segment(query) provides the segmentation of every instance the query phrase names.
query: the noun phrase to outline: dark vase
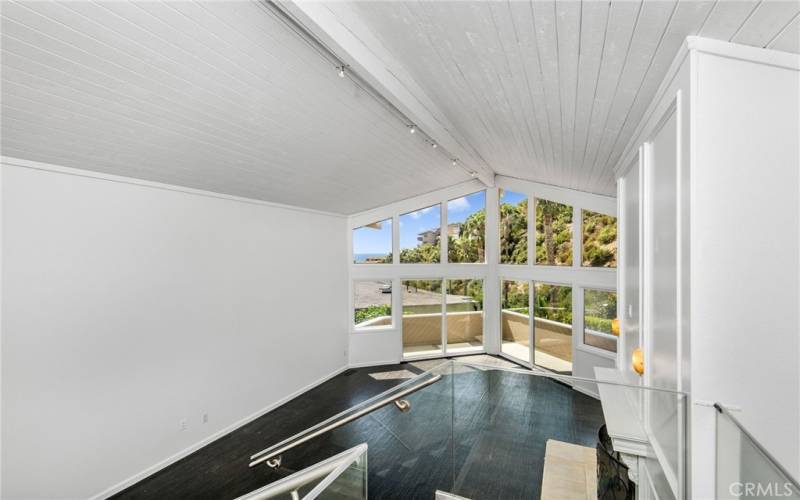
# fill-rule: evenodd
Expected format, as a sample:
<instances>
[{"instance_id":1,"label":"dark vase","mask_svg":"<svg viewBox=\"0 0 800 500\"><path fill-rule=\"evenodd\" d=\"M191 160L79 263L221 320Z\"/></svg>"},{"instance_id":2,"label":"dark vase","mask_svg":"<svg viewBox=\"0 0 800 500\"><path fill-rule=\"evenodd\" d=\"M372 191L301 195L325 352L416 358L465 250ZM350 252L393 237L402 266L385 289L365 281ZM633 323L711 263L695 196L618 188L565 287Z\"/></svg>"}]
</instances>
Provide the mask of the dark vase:
<instances>
[{"instance_id":1,"label":"dark vase","mask_svg":"<svg viewBox=\"0 0 800 500\"><path fill-rule=\"evenodd\" d=\"M598 500L633 500L635 496L635 485L629 478L627 466L622 461L619 453L614 451L611 439L607 431L605 424L598 431L597 456Z\"/></svg>"}]
</instances>

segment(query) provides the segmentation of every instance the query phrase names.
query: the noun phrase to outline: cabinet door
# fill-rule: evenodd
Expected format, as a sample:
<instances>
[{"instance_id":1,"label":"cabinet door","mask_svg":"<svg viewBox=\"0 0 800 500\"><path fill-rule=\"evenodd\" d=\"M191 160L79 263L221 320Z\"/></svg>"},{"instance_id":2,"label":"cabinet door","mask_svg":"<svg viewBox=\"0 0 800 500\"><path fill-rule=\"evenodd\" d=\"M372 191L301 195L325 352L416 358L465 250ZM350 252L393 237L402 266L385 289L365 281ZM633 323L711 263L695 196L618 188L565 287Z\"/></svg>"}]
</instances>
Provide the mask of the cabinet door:
<instances>
[{"instance_id":1,"label":"cabinet door","mask_svg":"<svg viewBox=\"0 0 800 500\"><path fill-rule=\"evenodd\" d=\"M645 180L644 201L646 205L644 252L645 277L644 282L644 327L646 361L645 384L655 387L673 390L679 390L680 365L678 307L679 285L678 240L679 192L678 179L680 150L678 114L674 105L665 114L655 132L645 146ZM652 393L645 396L645 424L667 481L673 492L678 492L680 473L682 466L679 422L682 410L673 394L665 393Z\"/></svg>"}]
</instances>

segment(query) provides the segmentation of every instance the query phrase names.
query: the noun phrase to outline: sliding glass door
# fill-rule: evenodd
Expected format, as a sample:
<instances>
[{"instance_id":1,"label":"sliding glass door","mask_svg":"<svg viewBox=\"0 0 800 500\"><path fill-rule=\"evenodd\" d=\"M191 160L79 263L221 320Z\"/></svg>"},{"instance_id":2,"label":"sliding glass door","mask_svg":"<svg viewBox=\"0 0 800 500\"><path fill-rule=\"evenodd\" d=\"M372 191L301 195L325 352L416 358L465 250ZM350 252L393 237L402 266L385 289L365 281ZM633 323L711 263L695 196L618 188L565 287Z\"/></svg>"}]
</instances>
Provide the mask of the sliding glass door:
<instances>
[{"instance_id":1,"label":"sliding glass door","mask_svg":"<svg viewBox=\"0 0 800 500\"><path fill-rule=\"evenodd\" d=\"M420 280L402 280L402 318L403 358L410 358L465 354L483 351L484 334L483 279L418 279Z\"/></svg>"},{"instance_id":2,"label":"sliding glass door","mask_svg":"<svg viewBox=\"0 0 800 500\"><path fill-rule=\"evenodd\" d=\"M529 306L530 306L529 285L528 281L501 280L501 352L525 363L531 363L530 321Z\"/></svg>"},{"instance_id":3,"label":"sliding glass door","mask_svg":"<svg viewBox=\"0 0 800 500\"><path fill-rule=\"evenodd\" d=\"M451 279L446 281L446 341L445 348L446 354L461 354L481 351L483 347L484 313L483 308L483 280L477 279Z\"/></svg>"},{"instance_id":4,"label":"sliding glass door","mask_svg":"<svg viewBox=\"0 0 800 500\"><path fill-rule=\"evenodd\" d=\"M501 283L501 316L500 320L501 340L501 352L525 364L533 365L563 374L571 374L573 346L572 333L572 287L564 285L504 279ZM531 315L531 302L533 306Z\"/></svg>"},{"instance_id":5,"label":"sliding glass door","mask_svg":"<svg viewBox=\"0 0 800 500\"><path fill-rule=\"evenodd\" d=\"M442 355L444 351L442 337L443 303L441 279L422 279L420 280L405 280L401 281L402 305L402 323L403 357L420 357Z\"/></svg>"},{"instance_id":6,"label":"sliding glass door","mask_svg":"<svg viewBox=\"0 0 800 500\"><path fill-rule=\"evenodd\" d=\"M572 333L572 287L536 282L534 286L534 326L533 330L534 342L534 365L563 374L571 374L573 346Z\"/></svg>"}]
</instances>

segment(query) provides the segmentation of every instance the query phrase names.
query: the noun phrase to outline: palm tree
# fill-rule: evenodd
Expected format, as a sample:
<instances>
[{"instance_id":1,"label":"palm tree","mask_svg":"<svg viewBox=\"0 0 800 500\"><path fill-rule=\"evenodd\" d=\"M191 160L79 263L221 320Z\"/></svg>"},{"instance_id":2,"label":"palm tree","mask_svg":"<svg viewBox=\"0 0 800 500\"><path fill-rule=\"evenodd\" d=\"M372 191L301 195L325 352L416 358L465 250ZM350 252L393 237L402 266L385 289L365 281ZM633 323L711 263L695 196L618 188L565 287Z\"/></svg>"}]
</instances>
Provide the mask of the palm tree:
<instances>
[{"instance_id":1,"label":"palm tree","mask_svg":"<svg viewBox=\"0 0 800 500\"><path fill-rule=\"evenodd\" d=\"M546 200L538 200L537 207L541 210L544 233L544 243L546 254L546 263L549 265L556 265L555 254L555 242L553 236L553 220L558 214L563 205Z\"/></svg>"}]
</instances>

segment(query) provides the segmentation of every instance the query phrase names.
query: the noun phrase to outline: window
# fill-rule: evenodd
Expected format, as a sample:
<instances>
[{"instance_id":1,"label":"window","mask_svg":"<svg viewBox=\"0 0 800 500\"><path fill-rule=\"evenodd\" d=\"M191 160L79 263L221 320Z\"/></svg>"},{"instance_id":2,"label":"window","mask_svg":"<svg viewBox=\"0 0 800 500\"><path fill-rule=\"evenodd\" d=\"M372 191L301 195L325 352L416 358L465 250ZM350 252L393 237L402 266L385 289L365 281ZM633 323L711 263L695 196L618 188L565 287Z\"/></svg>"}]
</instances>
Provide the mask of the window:
<instances>
[{"instance_id":1,"label":"window","mask_svg":"<svg viewBox=\"0 0 800 500\"><path fill-rule=\"evenodd\" d=\"M501 286L501 324L502 342L501 349L503 353L526 362L530 362L530 327L529 304L529 283L525 281L519 281L503 280Z\"/></svg>"},{"instance_id":2,"label":"window","mask_svg":"<svg viewBox=\"0 0 800 500\"><path fill-rule=\"evenodd\" d=\"M483 327L484 323L483 302L483 281L478 279L468 280L447 280L446 312L447 354L481 350L483 346Z\"/></svg>"},{"instance_id":3,"label":"window","mask_svg":"<svg viewBox=\"0 0 800 500\"><path fill-rule=\"evenodd\" d=\"M403 316L402 320L403 352L405 357L443 354L442 340L442 307L443 303L442 290L442 280L438 279L432 280L402 280L402 290Z\"/></svg>"},{"instance_id":4,"label":"window","mask_svg":"<svg viewBox=\"0 0 800 500\"><path fill-rule=\"evenodd\" d=\"M571 374L572 370L572 288L568 286L536 283L534 289L534 364L564 374Z\"/></svg>"},{"instance_id":5,"label":"window","mask_svg":"<svg viewBox=\"0 0 800 500\"><path fill-rule=\"evenodd\" d=\"M584 331L583 344L613 352L617 351L617 337L619 333L619 324L617 318L617 301L616 292L608 291L585 289L584 294Z\"/></svg>"},{"instance_id":6,"label":"window","mask_svg":"<svg viewBox=\"0 0 800 500\"><path fill-rule=\"evenodd\" d=\"M527 264L528 226L528 201L525 195L501 189L500 196L500 212L499 216L500 232L500 264Z\"/></svg>"},{"instance_id":7,"label":"window","mask_svg":"<svg viewBox=\"0 0 800 500\"><path fill-rule=\"evenodd\" d=\"M354 281L354 325L356 329L392 326L392 282L387 280Z\"/></svg>"},{"instance_id":8,"label":"window","mask_svg":"<svg viewBox=\"0 0 800 500\"><path fill-rule=\"evenodd\" d=\"M573 261L572 252L572 233L573 211L571 206L542 199L536 199L536 265L571 266Z\"/></svg>"},{"instance_id":9,"label":"window","mask_svg":"<svg viewBox=\"0 0 800 500\"><path fill-rule=\"evenodd\" d=\"M438 204L405 214L400 216L400 263L440 263L440 247L441 205Z\"/></svg>"},{"instance_id":10,"label":"window","mask_svg":"<svg viewBox=\"0 0 800 500\"><path fill-rule=\"evenodd\" d=\"M448 262L457 263L485 263L485 190L449 201L447 205Z\"/></svg>"},{"instance_id":11,"label":"window","mask_svg":"<svg viewBox=\"0 0 800 500\"><path fill-rule=\"evenodd\" d=\"M360 227L353 230L353 262L359 264L371 264L392 263L392 218Z\"/></svg>"},{"instance_id":12,"label":"window","mask_svg":"<svg viewBox=\"0 0 800 500\"><path fill-rule=\"evenodd\" d=\"M599 267L616 268L617 244L617 217L603 214L582 209L582 238L583 242L582 259L582 267Z\"/></svg>"}]
</instances>

